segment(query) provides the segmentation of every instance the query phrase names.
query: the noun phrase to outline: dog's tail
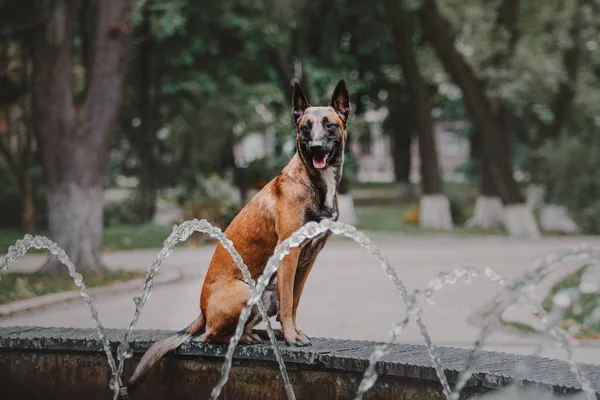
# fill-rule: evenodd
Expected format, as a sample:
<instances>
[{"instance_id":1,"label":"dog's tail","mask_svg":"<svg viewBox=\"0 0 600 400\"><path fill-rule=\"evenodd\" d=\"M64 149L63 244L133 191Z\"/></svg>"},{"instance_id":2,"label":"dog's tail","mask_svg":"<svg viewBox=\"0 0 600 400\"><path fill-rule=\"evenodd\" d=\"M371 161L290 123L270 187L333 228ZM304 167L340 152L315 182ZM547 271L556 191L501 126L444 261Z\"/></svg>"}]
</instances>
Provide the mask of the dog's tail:
<instances>
[{"instance_id":1,"label":"dog's tail","mask_svg":"<svg viewBox=\"0 0 600 400\"><path fill-rule=\"evenodd\" d=\"M206 325L204 316L201 312L197 319L186 328L167 338L152 345L143 356L128 382L126 390L121 392L121 398L126 398L134 392L141 384L146 377L151 368L168 352L175 349L194 336L204 334Z\"/></svg>"}]
</instances>

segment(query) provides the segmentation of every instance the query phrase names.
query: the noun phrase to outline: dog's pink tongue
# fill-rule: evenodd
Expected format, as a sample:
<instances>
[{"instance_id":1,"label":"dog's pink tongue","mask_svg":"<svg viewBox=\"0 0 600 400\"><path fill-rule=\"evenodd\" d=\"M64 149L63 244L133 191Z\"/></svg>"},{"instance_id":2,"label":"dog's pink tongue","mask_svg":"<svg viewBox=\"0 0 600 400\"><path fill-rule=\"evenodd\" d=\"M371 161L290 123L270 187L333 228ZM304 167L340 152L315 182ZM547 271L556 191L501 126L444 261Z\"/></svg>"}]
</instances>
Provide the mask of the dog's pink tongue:
<instances>
[{"instance_id":1,"label":"dog's pink tongue","mask_svg":"<svg viewBox=\"0 0 600 400\"><path fill-rule=\"evenodd\" d=\"M325 156L314 156L313 159L313 166L318 169L320 169L324 168L326 163L327 157L327 155L323 155Z\"/></svg>"}]
</instances>

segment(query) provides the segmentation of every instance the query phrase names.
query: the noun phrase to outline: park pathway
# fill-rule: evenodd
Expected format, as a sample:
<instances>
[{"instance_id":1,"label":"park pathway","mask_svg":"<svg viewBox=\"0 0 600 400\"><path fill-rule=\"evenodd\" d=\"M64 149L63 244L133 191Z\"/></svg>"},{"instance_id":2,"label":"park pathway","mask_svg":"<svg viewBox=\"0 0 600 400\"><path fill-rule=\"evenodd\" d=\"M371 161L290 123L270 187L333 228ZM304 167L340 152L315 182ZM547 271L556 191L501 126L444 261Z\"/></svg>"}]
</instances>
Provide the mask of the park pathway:
<instances>
[{"instance_id":1,"label":"park pathway","mask_svg":"<svg viewBox=\"0 0 600 400\"><path fill-rule=\"evenodd\" d=\"M401 296L378 263L367 251L349 240L334 238L321 253L307 283L299 310L298 324L309 336L387 341L392 322L403 319L405 311ZM586 242L600 247L600 237L553 237L536 240L513 239L502 237L409 236L396 234L370 233L369 236L388 258L409 290L423 288L439 273L467 265L488 266L507 276L521 275L530 269L535 260L561 248ZM177 283L155 287L146 305L137 327L159 329L181 329L194 319L198 311L199 294L214 245L197 248L183 248L175 250L161 268L165 270L172 268L183 271L183 279ZM458 283L444 288L437 296L433 306L421 300L424 318L434 344L442 346L471 347L481 329L472 323L477 318L472 318L501 291L499 285L477 278L470 284ZM93 327L93 322L82 300L0 320L0 326L25 325L76 327ZM104 325L110 328L125 328L134 314L133 293L97 298L96 304ZM105 254L105 259L111 267L146 271L159 250L138 250ZM506 333L497 333L492 336L485 349L529 354L533 349L534 338L522 338ZM600 363L600 345L588 342L576 348L576 359L581 362ZM34 270L44 258L36 256L28 256L11 266L11 270ZM541 299L553 282L575 269L576 265L566 265L536 292ZM416 327L413 323L400 340L407 343L424 343ZM507 314L524 322L532 319L524 307L516 307ZM550 348L542 354L549 357L564 358L563 350Z\"/></svg>"}]
</instances>

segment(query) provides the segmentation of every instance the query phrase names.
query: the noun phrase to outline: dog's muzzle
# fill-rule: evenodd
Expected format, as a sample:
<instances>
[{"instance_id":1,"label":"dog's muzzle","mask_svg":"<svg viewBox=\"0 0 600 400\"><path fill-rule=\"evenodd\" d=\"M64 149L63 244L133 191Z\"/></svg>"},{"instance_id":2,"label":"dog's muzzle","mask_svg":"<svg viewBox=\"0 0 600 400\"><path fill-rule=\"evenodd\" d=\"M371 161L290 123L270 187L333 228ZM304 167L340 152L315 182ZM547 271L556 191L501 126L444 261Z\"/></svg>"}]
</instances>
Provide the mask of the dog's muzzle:
<instances>
[{"instance_id":1,"label":"dog's muzzle","mask_svg":"<svg viewBox=\"0 0 600 400\"><path fill-rule=\"evenodd\" d=\"M323 142L311 142L307 146L312 162L314 168L318 169L322 169L326 167L331 156L333 152L334 148L331 144L327 144Z\"/></svg>"}]
</instances>

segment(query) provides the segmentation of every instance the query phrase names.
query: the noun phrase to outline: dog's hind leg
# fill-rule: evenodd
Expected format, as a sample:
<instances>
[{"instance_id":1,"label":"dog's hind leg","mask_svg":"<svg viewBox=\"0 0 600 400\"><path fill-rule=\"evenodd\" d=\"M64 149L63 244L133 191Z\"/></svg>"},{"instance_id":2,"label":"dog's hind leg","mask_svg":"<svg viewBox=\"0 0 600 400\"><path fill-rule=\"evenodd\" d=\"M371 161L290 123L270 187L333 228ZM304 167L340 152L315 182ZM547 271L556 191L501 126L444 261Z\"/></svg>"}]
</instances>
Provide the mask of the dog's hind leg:
<instances>
[{"instance_id":1,"label":"dog's hind leg","mask_svg":"<svg viewBox=\"0 0 600 400\"><path fill-rule=\"evenodd\" d=\"M206 312L206 334L204 341L208 343L229 343L231 337L235 331L241 312L250 296L250 290L248 285L241 281L236 280L224 285L220 285L218 289L212 292ZM261 320L256 305L253 309L245 327L244 332L240 340L241 343L249 344L261 342L260 338L252 333L252 328Z\"/></svg>"}]
</instances>

